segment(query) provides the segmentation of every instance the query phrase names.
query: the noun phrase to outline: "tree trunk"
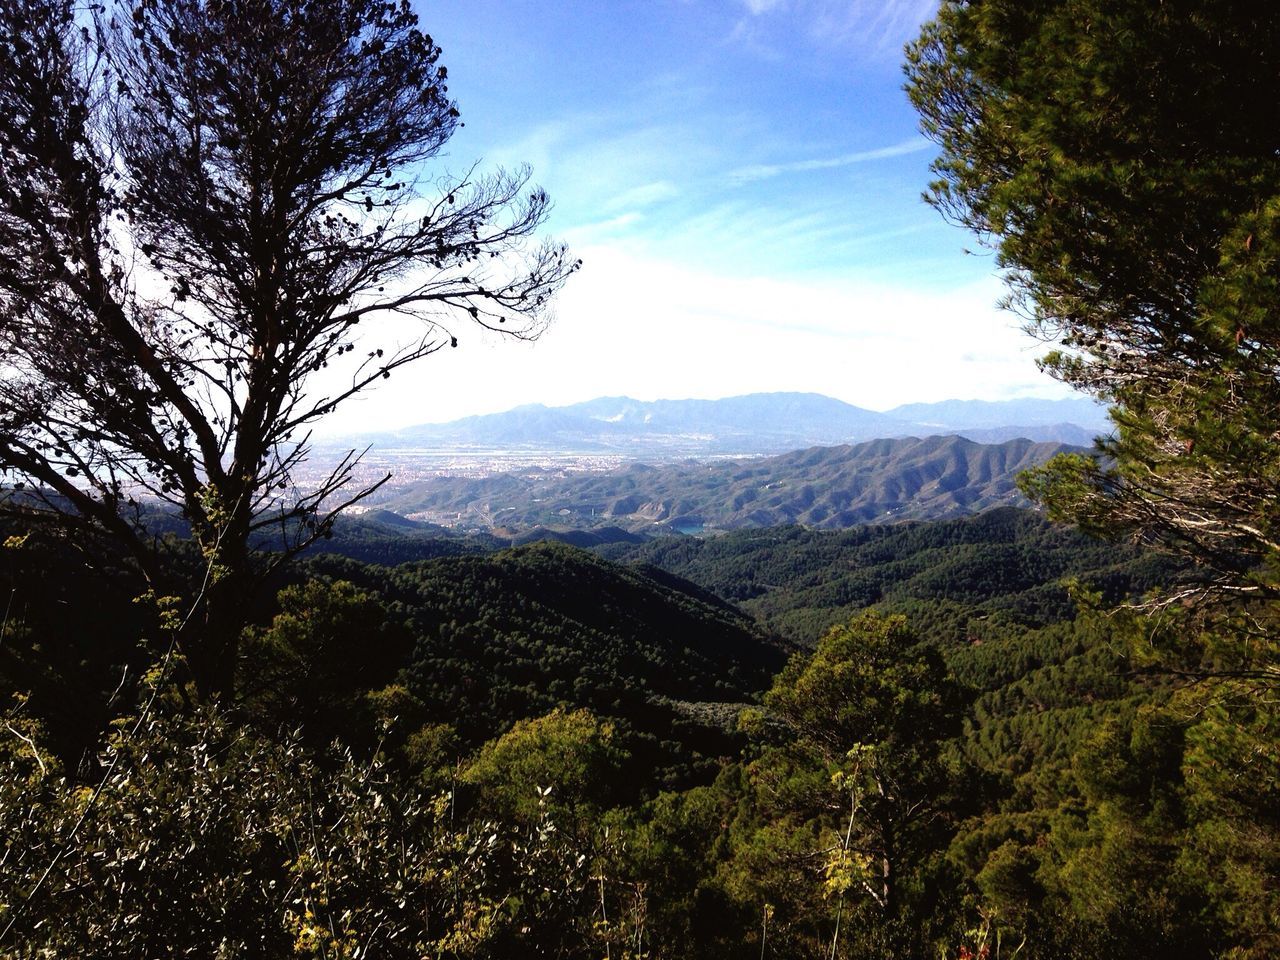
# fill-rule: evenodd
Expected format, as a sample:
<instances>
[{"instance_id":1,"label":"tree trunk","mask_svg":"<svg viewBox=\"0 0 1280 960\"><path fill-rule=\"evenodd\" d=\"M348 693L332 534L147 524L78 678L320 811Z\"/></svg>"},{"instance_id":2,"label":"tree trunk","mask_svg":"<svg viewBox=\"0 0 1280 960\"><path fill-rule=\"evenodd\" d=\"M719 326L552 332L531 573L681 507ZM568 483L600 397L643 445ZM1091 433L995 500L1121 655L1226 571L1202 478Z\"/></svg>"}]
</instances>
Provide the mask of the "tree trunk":
<instances>
[{"instance_id":1,"label":"tree trunk","mask_svg":"<svg viewBox=\"0 0 1280 960\"><path fill-rule=\"evenodd\" d=\"M221 699L233 693L240 637L246 622L245 607L252 585L242 569L235 574L224 574L218 581L209 584L204 601L203 617L198 617L187 646L187 658L197 690L204 699Z\"/></svg>"},{"instance_id":2,"label":"tree trunk","mask_svg":"<svg viewBox=\"0 0 1280 960\"><path fill-rule=\"evenodd\" d=\"M196 532L205 563L204 582L198 585L196 613L184 627L183 647L196 688L204 699L220 699L233 693L236 665L241 635L247 623L256 583L250 568L248 542L251 519L248 495L231 496L221 495L217 502L235 504L231 509L220 511L215 509L208 528Z\"/></svg>"},{"instance_id":3,"label":"tree trunk","mask_svg":"<svg viewBox=\"0 0 1280 960\"><path fill-rule=\"evenodd\" d=\"M881 822L880 829L882 841L881 850L881 893L883 910L886 921L892 921L896 919L899 908L897 892L897 879L895 867L897 860L895 825L891 816L885 816Z\"/></svg>"}]
</instances>

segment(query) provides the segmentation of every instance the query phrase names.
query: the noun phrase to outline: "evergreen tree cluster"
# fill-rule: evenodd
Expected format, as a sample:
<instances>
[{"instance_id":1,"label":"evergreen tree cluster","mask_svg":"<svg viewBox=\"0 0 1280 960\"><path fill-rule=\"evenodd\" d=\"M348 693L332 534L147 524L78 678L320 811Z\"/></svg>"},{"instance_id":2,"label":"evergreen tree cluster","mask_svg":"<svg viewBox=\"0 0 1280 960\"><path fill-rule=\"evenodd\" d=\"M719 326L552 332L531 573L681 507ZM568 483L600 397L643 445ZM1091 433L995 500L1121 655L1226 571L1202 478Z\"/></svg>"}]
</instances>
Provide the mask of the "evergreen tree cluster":
<instances>
[{"instance_id":1,"label":"evergreen tree cluster","mask_svg":"<svg viewBox=\"0 0 1280 960\"><path fill-rule=\"evenodd\" d=\"M498 957L511 955L675 957L938 956L1148 956L1267 956L1280 825L1274 820L1274 712L1241 681L1185 685L1149 659L1155 626L1146 614L1105 612L1090 582L1115 584L1115 566L1143 570L1140 554L1122 558L1025 512L859 532L876 550L862 562L906 569L923 547L933 569L957 571L915 597L888 594L856 613L837 596L826 612L842 621L790 648L703 589L652 566L622 566L557 543L382 568L328 554L298 568L243 638L236 701L199 708L175 664L146 671L174 616L154 600L130 605L115 656L96 649L94 606L72 607L63 646L48 649L48 690L80 688L82 700L34 692L29 665L43 657L32 636L51 629L33 572L61 559L64 591L101 581L60 545L10 539L5 587L13 594L4 675L8 690L1 808L22 842L0 867L7 946L116 955L220 937L241 956L288 948L303 956L355 956L385 935L385 955ZM811 589L829 571L831 535L777 528L765 542L786 545L793 578L774 581L772 595L818 607ZM643 551L699 561L699 574L731 585L761 548L755 536L705 541L671 537ZM1045 600L1002 616L1010 579L981 575L991 557L1056 542L1060 558L1014 582L1016 592ZM1139 577L1111 599L1138 601L1149 580ZM117 678L133 662L142 672L122 688L87 678ZM162 909L163 896L187 897L192 911ZM231 883L230 862L251 863L252 876ZM53 918L77 916L74 932Z\"/></svg>"}]
</instances>

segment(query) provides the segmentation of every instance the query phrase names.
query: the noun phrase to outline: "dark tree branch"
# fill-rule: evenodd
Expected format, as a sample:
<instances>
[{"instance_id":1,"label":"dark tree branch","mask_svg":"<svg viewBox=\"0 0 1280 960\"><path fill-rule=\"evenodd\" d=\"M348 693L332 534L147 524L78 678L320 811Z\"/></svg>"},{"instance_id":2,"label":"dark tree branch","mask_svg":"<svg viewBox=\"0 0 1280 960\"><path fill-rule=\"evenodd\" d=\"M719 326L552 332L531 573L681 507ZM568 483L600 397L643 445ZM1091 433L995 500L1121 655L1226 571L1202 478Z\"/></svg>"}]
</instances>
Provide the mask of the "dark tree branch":
<instances>
[{"instance_id":1,"label":"dark tree branch","mask_svg":"<svg viewBox=\"0 0 1280 960\"><path fill-rule=\"evenodd\" d=\"M227 684L258 536L284 523L283 553L292 554L328 531L337 512L377 489L355 490L354 453L313 490L295 490L294 470L307 456L306 427L400 368L457 341L444 327L452 317L530 339L547 323L551 298L577 266L562 246L535 241L551 205L524 170L452 177L429 167L460 122L436 44L421 31L409 5L361 0L121 0L81 21L67 0L17 0L0 10L0 471L33 490L15 501L129 544L141 558L152 543L126 511L148 496L181 508L214 575L195 623L208 639L191 661L202 685L214 693ZM407 343L360 345L395 315L422 320L427 332ZM322 369L349 368L350 386L317 398L308 381Z\"/></svg>"}]
</instances>

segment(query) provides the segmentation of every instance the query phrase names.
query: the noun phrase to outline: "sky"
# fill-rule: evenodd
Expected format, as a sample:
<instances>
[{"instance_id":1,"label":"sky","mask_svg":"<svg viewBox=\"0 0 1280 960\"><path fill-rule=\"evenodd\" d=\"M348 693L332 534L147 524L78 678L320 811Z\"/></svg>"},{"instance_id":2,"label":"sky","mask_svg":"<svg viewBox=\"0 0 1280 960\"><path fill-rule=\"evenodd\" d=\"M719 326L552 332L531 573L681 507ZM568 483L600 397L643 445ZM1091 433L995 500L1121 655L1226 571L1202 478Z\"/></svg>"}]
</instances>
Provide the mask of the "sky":
<instances>
[{"instance_id":1,"label":"sky","mask_svg":"<svg viewBox=\"0 0 1280 960\"><path fill-rule=\"evenodd\" d=\"M439 44L464 125L436 162L448 171L528 164L555 204L545 232L569 244L584 265L561 292L550 329L532 345L457 324L460 347L431 356L328 418L325 433L388 429L541 403L556 406L602 396L712 398L764 391L813 391L881 411L906 402L1067 395L1034 362L1045 348L1021 331L1018 318L995 305L1003 292L992 254L922 201L935 149L922 137L903 88L902 47L931 15L937 0L559 0L417 0L422 26Z\"/></svg>"}]
</instances>

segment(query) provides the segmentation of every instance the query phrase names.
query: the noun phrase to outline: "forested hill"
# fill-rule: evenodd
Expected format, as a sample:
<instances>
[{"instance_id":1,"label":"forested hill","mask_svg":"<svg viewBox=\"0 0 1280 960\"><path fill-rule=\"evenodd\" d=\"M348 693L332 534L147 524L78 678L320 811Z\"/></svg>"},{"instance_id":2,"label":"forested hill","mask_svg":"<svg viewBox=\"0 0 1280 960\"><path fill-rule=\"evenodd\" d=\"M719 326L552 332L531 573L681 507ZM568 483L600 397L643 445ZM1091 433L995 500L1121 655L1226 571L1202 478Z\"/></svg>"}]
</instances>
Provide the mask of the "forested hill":
<instances>
[{"instance_id":1,"label":"forested hill","mask_svg":"<svg viewBox=\"0 0 1280 960\"><path fill-rule=\"evenodd\" d=\"M1169 684L1133 674L1122 632L1104 618L1078 617L1060 581L1073 575L1121 598L1177 573L1163 561L1058 528L1031 511L999 508L975 517L829 531L791 527L598 546L628 567L555 541L380 567L332 554L312 557L290 572L279 615L252 628L243 671L245 710L260 730L305 728L316 743L338 734L359 744L372 707L403 729L391 746L422 782L452 790L487 816L535 816L551 786L561 844L624 838L635 860L607 862L653 894L649 908L672 929L692 929L700 956L756 957L758 949L730 951L759 909L752 884L769 883L768 899L793 926L830 916L813 871L795 865L849 822L826 765L805 765L761 739L779 731L753 727L741 708L806 664L807 653L777 680L788 649L767 631L776 626L808 646L826 626L868 606L908 614L910 629L881 651L868 676L900 677L903 663L945 662L964 718L945 743L951 774L927 796L947 814L925 848L899 861L915 889L940 891L944 910L963 911L957 884L984 883L1002 910L1037 908L1027 915L1076 929L1077 918L1055 919L1076 898L1116 898L1123 919L1137 885L1082 871L1106 852L1128 789L1174 814L1146 822L1117 855L1177 850L1180 781L1158 776L1188 721L1166 708ZM78 757L71 729L117 696L130 631L137 585L92 593L73 550L32 537L0 555L0 590L18 597L0 660L0 683L33 696L25 702ZM901 712L871 697L838 701L894 723ZM453 539L434 541L442 551L484 550L484 538ZM840 686L809 684L804 701L839 695ZM384 518L387 528L425 534L432 531ZM1101 751L1111 742L1127 744L1118 762ZM1082 790L1108 801L1083 809ZM753 624L729 600L762 618ZM1155 859L1147 879L1169 867ZM191 792L179 782L172 802Z\"/></svg>"},{"instance_id":2,"label":"forested hill","mask_svg":"<svg viewBox=\"0 0 1280 960\"><path fill-rule=\"evenodd\" d=\"M736 715L736 706L754 700L785 661L790 648L775 640L729 604L664 571L629 569L553 541L477 556L461 556L404 564L394 568L370 566L332 555L311 560L311 572L349 580L377 595L417 640L404 676L408 689L425 704L427 716L452 723L464 741L479 743L520 719L542 715L559 706L585 707L621 722L631 754L680 778L709 755L729 749L715 717Z\"/></svg>"},{"instance_id":3,"label":"forested hill","mask_svg":"<svg viewBox=\"0 0 1280 960\"><path fill-rule=\"evenodd\" d=\"M549 471L475 478L439 477L412 486L384 505L397 513L451 526L489 530L521 530L543 525L582 529L618 526L631 531L729 529L797 523L820 528L840 528L873 522L936 519L973 513L995 506L1025 503L1016 487L1017 474L1069 448L1057 443L1036 443L1023 439L983 445L953 436L871 441L853 446L817 447L768 458L683 463L663 466L633 465L616 471L572 473Z\"/></svg>"},{"instance_id":4,"label":"forested hill","mask_svg":"<svg viewBox=\"0 0 1280 960\"><path fill-rule=\"evenodd\" d=\"M636 545L618 543L597 548L603 556L660 567L734 601L771 629L805 645L814 642L826 627L846 620L857 611L873 605L906 612L939 642L958 642L969 636L973 624L991 619L1036 627L1074 615L1065 582L1071 578L1102 592L1107 600L1119 601L1175 580L1180 567L1166 556L1093 539L1073 530L1052 524L1033 511L1009 507L942 522L863 526L845 531L819 531L792 526L738 531L714 537L661 537Z\"/></svg>"}]
</instances>

